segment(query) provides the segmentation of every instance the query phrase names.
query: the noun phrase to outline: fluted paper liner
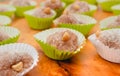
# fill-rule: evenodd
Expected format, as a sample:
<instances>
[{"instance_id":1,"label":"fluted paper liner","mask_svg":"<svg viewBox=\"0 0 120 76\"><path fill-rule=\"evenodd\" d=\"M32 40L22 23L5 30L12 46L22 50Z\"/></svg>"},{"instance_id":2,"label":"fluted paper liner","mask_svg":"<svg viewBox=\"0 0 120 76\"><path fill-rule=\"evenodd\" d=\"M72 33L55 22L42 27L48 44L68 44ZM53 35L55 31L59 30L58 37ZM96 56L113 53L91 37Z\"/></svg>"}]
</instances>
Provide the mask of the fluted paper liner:
<instances>
[{"instance_id":1,"label":"fluted paper liner","mask_svg":"<svg viewBox=\"0 0 120 76\"><path fill-rule=\"evenodd\" d=\"M6 39L7 40L0 41L0 45L9 44L10 43L14 43L18 40L20 33L21 32L17 29L12 27L6 27L2 26L1 28L0 26L0 30L5 32L6 33L7 33L10 38Z\"/></svg>"},{"instance_id":2,"label":"fluted paper liner","mask_svg":"<svg viewBox=\"0 0 120 76\"><path fill-rule=\"evenodd\" d=\"M12 21L9 17L2 15L0 15L0 23L1 25L6 26L10 25Z\"/></svg>"},{"instance_id":3,"label":"fluted paper liner","mask_svg":"<svg viewBox=\"0 0 120 76\"><path fill-rule=\"evenodd\" d=\"M65 28L54 28L52 29L51 29L44 31L41 32L36 34L35 36L34 34L34 37L40 45L42 47L43 51L45 54L46 55L51 58L57 60L64 60L70 58L74 55L80 52L81 49L85 43L85 39L86 40L84 36L80 33L74 30ZM64 30L70 30L72 32L77 35L78 39L78 45L80 45L80 46L76 51L72 50L74 51L69 51L59 50L56 48L52 46L47 43L46 42L48 36L56 32L63 31Z\"/></svg>"},{"instance_id":4,"label":"fluted paper liner","mask_svg":"<svg viewBox=\"0 0 120 76\"><path fill-rule=\"evenodd\" d=\"M96 4L97 3L96 0L83 0L81 1L85 1L91 4Z\"/></svg>"},{"instance_id":5,"label":"fluted paper liner","mask_svg":"<svg viewBox=\"0 0 120 76\"><path fill-rule=\"evenodd\" d=\"M116 5L115 5L111 7L112 10L115 15L120 15L120 4Z\"/></svg>"},{"instance_id":6,"label":"fluted paper liner","mask_svg":"<svg viewBox=\"0 0 120 76\"><path fill-rule=\"evenodd\" d=\"M32 29L38 29L42 30L45 29L50 28L53 22L54 17L55 19L56 13L57 12L51 11L55 14L53 16L46 18L38 18L33 16L33 14L35 10L29 10L31 11L26 11L24 14L27 21L29 25Z\"/></svg>"},{"instance_id":7,"label":"fluted paper liner","mask_svg":"<svg viewBox=\"0 0 120 76\"><path fill-rule=\"evenodd\" d=\"M66 24L60 23L59 24L58 19L54 20L54 24L60 27L69 28L76 30L80 32L86 36L87 36L90 31L95 25L97 23L95 19L91 17L83 15L74 14L77 20L78 19L81 21L85 22L85 24Z\"/></svg>"},{"instance_id":8,"label":"fluted paper liner","mask_svg":"<svg viewBox=\"0 0 120 76\"><path fill-rule=\"evenodd\" d=\"M37 3L34 1L32 1L30 6L15 6L16 10L15 15L18 17L24 17L24 12L32 9L36 7ZM11 4L12 4L12 3L11 2Z\"/></svg>"},{"instance_id":9,"label":"fluted paper liner","mask_svg":"<svg viewBox=\"0 0 120 76\"><path fill-rule=\"evenodd\" d=\"M100 22L100 26L101 30L103 30L112 29L107 27L108 26L112 23L115 22L116 18L117 20L117 16L112 16L107 18L106 18L101 21ZM113 27L116 28L120 28L118 27Z\"/></svg>"},{"instance_id":10,"label":"fluted paper liner","mask_svg":"<svg viewBox=\"0 0 120 76\"><path fill-rule=\"evenodd\" d=\"M97 38L95 34L92 35L88 37L90 38L88 38L96 48L96 50L100 56L106 60L111 61L109 62L120 63L120 49L109 48L109 47L105 45ZM118 28L117 30L119 30Z\"/></svg>"},{"instance_id":11,"label":"fluted paper liner","mask_svg":"<svg viewBox=\"0 0 120 76\"><path fill-rule=\"evenodd\" d=\"M78 14L82 14L90 16L93 16L95 12L97 9L98 8L94 5L89 4L89 6L90 10L86 12L81 13L77 12L76 13ZM70 8L72 4L71 4L67 7L66 7L65 11L66 11L70 12ZM74 13L76 12L72 12Z\"/></svg>"},{"instance_id":12,"label":"fluted paper liner","mask_svg":"<svg viewBox=\"0 0 120 76\"><path fill-rule=\"evenodd\" d=\"M120 0L97 0L97 2L101 7L104 11L112 12L111 11L113 10L111 8L113 5L120 4Z\"/></svg>"},{"instance_id":13,"label":"fluted paper liner","mask_svg":"<svg viewBox=\"0 0 120 76\"><path fill-rule=\"evenodd\" d=\"M4 12L0 12L0 15L5 15L12 18L13 17L16 10L16 8L14 6L5 4L0 4L0 7L6 8L10 9Z\"/></svg>"},{"instance_id":14,"label":"fluted paper liner","mask_svg":"<svg viewBox=\"0 0 120 76\"><path fill-rule=\"evenodd\" d=\"M65 3L67 4L65 5L68 5L74 2L76 0L61 0Z\"/></svg>"},{"instance_id":15,"label":"fluted paper liner","mask_svg":"<svg viewBox=\"0 0 120 76\"><path fill-rule=\"evenodd\" d=\"M65 3L61 3L63 4L63 7L60 8L55 10L57 14L56 17L59 17L63 12L66 6L66 4Z\"/></svg>"},{"instance_id":16,"label":"fluted paper liner","mask_svg":"<svg viewBox=\"0 0 120 76\"><path fill-rule=\"evenodd\" d=\"M23 76L24 75L32 69L33 69L33 67L37 65L38 59L38 54L36 49L30 45L22 43L15 43L13 44L9 44L0 46L0 53L6 52L10 52L15 53L13 52L22 53L26 53L32 57L33 59L33 64L28 68L19 73L17 76ZM9 50L8 51L8 49L9 49Z\"/></svg>"}]
</instances>

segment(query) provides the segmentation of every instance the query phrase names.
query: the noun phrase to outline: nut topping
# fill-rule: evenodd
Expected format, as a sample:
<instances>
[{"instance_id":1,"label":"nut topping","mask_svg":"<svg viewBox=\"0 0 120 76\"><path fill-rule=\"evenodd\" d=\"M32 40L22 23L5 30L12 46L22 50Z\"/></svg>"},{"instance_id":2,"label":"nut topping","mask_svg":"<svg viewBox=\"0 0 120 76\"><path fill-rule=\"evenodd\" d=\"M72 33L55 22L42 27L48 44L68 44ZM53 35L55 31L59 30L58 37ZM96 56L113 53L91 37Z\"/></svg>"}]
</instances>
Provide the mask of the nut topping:
<instances>
[{"instance_id":1,"label":"nut topping","mask_svg":"<svg viewBox=\"0 0 120 76\"><path fill-rule=\"evenodd\" d=\"M46 14L50 14L51 13L51 9L48 7L44 9L44 11Z\"/></svg>"},{"instance_id":2,"label":"nut topping","mask_svg":"<svg viewBox=\"0 0 120 76\"><path fill-rule=\"evenodd\" d=\"M18 62L20 63L16 63L16 64L12 66L12 69L18 72L20 72L23 68L23 62Z\"/></svg>"},{"instance_id":3,"label":"nut topping","mask_svg":"<svg viewBox=\"0 0 120 76\"><path fill-rule=\"evenodd\" d=\"M95 33L96 37L99 37L100 31L98 31Z\"/></svg>"},{"instance_id":4,"label":"nut topping","mask_svg":"<svg viewBox=\"0 0 120 76\"><path fill-rule=\"evenodd\" d=\"M56 0L51 0L51 3L56 3Z\"/></svg>"},{"instance_id":5,"label":"nut topping","mask_svg":"<svg viewBox=\"0 0 120 76\"><path fill-rule=\"evenodd\" d=\"M74 9L77 10L81 9L80 8L80 6L78 5L74 5Z\"/></svg>"},{"instance_id":6,"label":"nut topping","mask_svg":"<svg viewBox=\"0 0 120 76\"><path fill-rule=\"evenodd\" d=\"M70 38L70 36L68 32L65 32L63 35L62 39L64 42L69 40Z\"/></svg>"}]
</instances>

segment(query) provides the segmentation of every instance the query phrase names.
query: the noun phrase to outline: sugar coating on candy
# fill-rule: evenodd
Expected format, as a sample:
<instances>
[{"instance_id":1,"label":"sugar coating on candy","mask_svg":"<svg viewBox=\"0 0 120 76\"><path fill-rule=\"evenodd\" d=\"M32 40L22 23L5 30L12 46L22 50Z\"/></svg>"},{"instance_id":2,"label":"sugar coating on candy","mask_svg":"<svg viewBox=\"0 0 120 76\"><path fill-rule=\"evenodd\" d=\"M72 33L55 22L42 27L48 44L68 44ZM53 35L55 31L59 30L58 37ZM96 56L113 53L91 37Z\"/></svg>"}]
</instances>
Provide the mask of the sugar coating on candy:
<instances>
[{"instance_id":1,"label":"sugar coating on candy","mask_svg":"<svg viewBox=\"0 0 120 76\"><path fill-rule=\"evenodd\" d=\"M75 12L81 13L86 12L90 10L89 4L86 2L81 1L77 1L72 4L71 5L69 11L74 13Z\"/></svg>"},{"instance_id":2,"label":"sugar coating on candy","mask_svg":"<svg viewBox=\"0 0 120 76\"><path fill-rule=\"evenodd\" d=\"M107 28L113 28L120 27L120 15L119 15L114 22L108 25Z\"/></svg>"},{"instance_id":3,"label":"sugar coating on candy","mask_svg":"<svg viewBox=\"0 0 120 76\"><path fill-rule=\"evenodd\" d=\"M110 48L119 49L120 49L120 30L116 30L118 29L114 30L108 30L100 32L98 36L97 37L102 43Z\"/></svg>"},{"instance_id":4,"label":"sugar coating on candy","mask_svg":"<svg viewBox=\"0 0 120 76\"><path fill-rule=\"evenodd\" d=\"M77 19L79 18L75 17L75 15L68 13L66 13L62 15L56 20L58 20L58 24L59 23L72 24L84 24L84 22L83 22Z\"/></svg>"},{"instance_id":5,"label":"sugar coating on candy","mask_svg":"<svg viewBox=\"0 0 120 76\"><path fill-rule=\"evenodd\" d=\"M60 50L71 51L75 51L78 47L78 37L72 32L68 30L64 30L62 31L56 32L50 35L47 39L47 43L55 47Z\"/></svg>"},{"instance_id":6,"label":"sugar coating on candy","mask_svg":"<svg viewBox=\"0 0 120 76\"><path fill-rule=\"evenodd\" d=\"M17 76L25 70L29 68L33 63L33 58L29 55L26 53L17 53L19 52L14 53L9 51L10 52L6 52L0 53L0 76Z\"/></svg>"},{"instance_id":7,"label":"sugar coating on candy","mask_svg":"<svg viewBox=\"0 0 120 76\"><path fill-rule=\"evenodd\" d=\"M8 34L5 32L0 30L0 41L2 41L10 38Z\"/></svg>"},{"instance_id":8,"label":"sugar coating on candy","mask_svg":"<svg viewBox=\"0 0 120 76\"><path fill-rule=\"evenodd\" d=\"M31 1L34 1L32 0L12 0L11 3L15 6L30 6L31 5Z\"/></svg>"},{"instance_id":9,"label":"sugar coating on candy","mask_svg":"<svg viewBox=\"0 0 120 76\"><path fill-rule=\"evenodd\" d=\"M54 13L51 8L47 7L43 7L45 8L38 8L34 11L33 16L40 18L46 18L50 17L54 15Z\"/></svg>"},{"instance_id":10,"label":"sugar coating on candy","mask_svg":"<svg viewBox=\"0 0 120 76\"><path fill-rule=\"evenodd\" d=\"M61 1L62 0L46 0L45 2L45 6L48 7L52 8L53 9L58 9L62 7L63 7L63 5Z\"/></svg>"}]
</instances>

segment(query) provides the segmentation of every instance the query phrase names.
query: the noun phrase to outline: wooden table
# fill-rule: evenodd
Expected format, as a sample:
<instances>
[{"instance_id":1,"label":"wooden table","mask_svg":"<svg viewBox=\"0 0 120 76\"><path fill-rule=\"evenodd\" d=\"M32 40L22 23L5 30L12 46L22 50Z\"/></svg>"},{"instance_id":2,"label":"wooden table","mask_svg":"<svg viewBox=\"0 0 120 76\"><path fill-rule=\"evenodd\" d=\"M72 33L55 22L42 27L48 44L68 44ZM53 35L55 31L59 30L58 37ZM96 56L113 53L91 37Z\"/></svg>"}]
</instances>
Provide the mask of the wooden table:
<instances>
[{"instance_id":1,"label":"wooden table","mask_svg":"<svg viewBox=\"0 0 120 76\"><path fill-rule=\"evenodd\" d=\"M25 75L26 76L120 76L120 64L117 64L109 62L103 59L97 54L96 50L92 44L87 40L86 46L82 49L80 53L68 60L64 61L56 61L51 59L44 55L41 48L40 47L33 37L33 35L41 31L39 30L33 30L29 28L28 24L24 18L20 18L22 19L15 19L12 24L12 27L14 27L18 28L21 32L20 38L19 38L18 42L27 43L34 46L38 51L39 53L39 60L38 64L35 68ZM112 15L111 13L107 13L100 10L99 10L94 14L94 18L99 21L107 17ZM99 24L97 24L92 30L90 33L90 34L96 32L98 29L99 31ZM41 1L39 0L35 0L39 2Z\"/></svg>"}]
</instances>

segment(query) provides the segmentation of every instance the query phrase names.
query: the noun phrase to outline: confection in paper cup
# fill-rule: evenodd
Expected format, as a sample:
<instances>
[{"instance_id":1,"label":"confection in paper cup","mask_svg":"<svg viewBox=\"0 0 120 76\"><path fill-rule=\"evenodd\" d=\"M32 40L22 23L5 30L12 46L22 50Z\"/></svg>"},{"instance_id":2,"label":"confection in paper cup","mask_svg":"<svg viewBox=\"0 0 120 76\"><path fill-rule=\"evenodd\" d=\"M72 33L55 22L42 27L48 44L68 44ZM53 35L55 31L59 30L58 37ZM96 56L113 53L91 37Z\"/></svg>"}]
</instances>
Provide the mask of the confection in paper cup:
<instances>
[{"instance_id":1,"label":"confection in paper cup","mask_svg":"<svg viewBox=\"0 0 120 76\"><path fill-rule=\"evenodd\" d=\"M51 9L55 10L56 13L56 17L59 17L62 13L63 12L66 6L66 4L64 2L61 2L61 1L60 2L61 2L62 6L58 8L52 8L52 6L51 7L50 6L47 6L45 5L45 2L42 2L40 4L41 7L50 7ZM56 2L59 2L59 1L56 0ZM58 3L55 3L58 4ZM47 1L47 0L46 0ZM49 1L49 0L48 1Z\"/></svg>"},{"instance_id":2,"label":"confection in paper cup","mask_svg":"<svg viewBox=\"0 0 120 76\"><path fill-rule=\"evenodd\" d=\"M120 16L113 16L103 19L102 21L100 21L100 28L101 28L101 30L111 29L111 28L119 28L120 26L119 27L120 23L119 23L120 21L119 20L116 22L117 18ZM120 19L120 18L119 19Z\"/></svg>"},{"instance_id":3,"label":"confection in paper cup","mask_svg":"<svg viewBox=\"0 0 120 76\"><path fill-rule=\"evenodd\" d=\"M91 16L93 16L93 15L97 9L98 8L94 5L88 4L89 8L89 11L85 12L79 12L75 11L77 12L72 12L71 9L70 9L73 4L71 4L67 7L66 7L65 11L72 13L83 14Z\"/></svg>"},{"instance_id":4,"label":"confection in paper cup","mask_svg":"<svg viewBox=\"0 0 120 76\"><path fill-rule=\"evenodd\" d=\"M120 29L111 29L109 30L105 30L92 35L88 38L94 46L95 46L98 53L101 57L111 62L118 63L120 63L120 32L119 34L120 30Z\"/></svg>"},{"instance_id":5,"label":"confection in paper cup","mask_svg":"<svg viewBox=\"0 0 120 76\"><path fill-rule=\"evenodd\" d=\"M53 29L46 30L41 32L34 35L34 37L38 43L39 43L43 50L43 51L45 54L46 55L51 58L57 60L63 60L71 58L72 56L80 52L81 49L84 45L86 40L84 36L80 33L74 30L66 28L51 28ZM65 30L69 30L70 31L76 35L78 39L77 44L78 46L75 52L75 50L72 51L68 50L69 51L65 50L61 50L47 43L47 38L51 35L56 33L57 32L61 32Z\"/></svg>"},{"instance_id":6,"label":"confection in paper cup","mask_svg":"<svg viewBox=\"0 0 120 76\"><path fill-rule=\"evenodd\" d=\"M6 33L9 37L8 39L1 41L0 40L0 45L2 45L16 42L18 40L20 33L21 32L17 29L12 27L7 27L1 26L0 29L0 31L2 31Z\"/></svg>"},{"instance_id":7,"label":"confection in paper cup","mask_svg":"<svg viewBox=\"0 0 120 76\"><path fill-rule=\"evenodd\" d=\"M12 21L9 17L2 15L0 15L0 26L6 26L10 25Z\"/></svg>"},{"instance_id":8,"label":"confection in paper cup","mask_svg":"<svg viewBox=\"0 0 120 76\"><path fill-rule=\"evenodd\" d=\"M39 30L50 28L52 23L54 22L52 22L56 15L56 12L52 10L52 12L55 14L53 16L46 18L38 18L34 16L33 15L34 11L35 13L35 9L29 11L27 11L24 13L25 17L28 22L29 26L34 29L41 29Z\"/></svg>"},{"instance_id":9,"label":"confection in paper cup","mask_svg":"<svg viewBox=\"0 0 120 76\"><path fill-rule=\"evenodd\" d=\"M9 44L0 46L0 68L1 66L0 71L1 69L0 74L0 75L5 76L7 76L9 74L11 76L22 76L24 75L32 69L33 69L33 67L37 65L38 59L38 54L36 49L30 45L22 43L16 43L12 44Z\"/></svg>"},{"instance_id":10,"label":"confection in paper cup","mask_svg":"<svg viewBox=\"0 0 120 76\"><path fill-rule=\"evenodd\" d=\"M111 10L112 12L111 7L117 4L120 4L120 0L97 0L97 2L101 7L104 11L105 11L111 12Z\"/></svg>"},{"instance_id":11,"label":"confection in paper cup","mask_svg":"<svg viewBox=\"0 0 120 76\"><path fill-rule=\"evenodd\" d=\"M90 17L85 15L73 14L76 19L81 22L84 22L81 24L69 24L57 22L59 21L59 18L56 19L52 22L57 26L66 28L70 28L76 30L80 32L86 36L87 36L90 30L94 27L97 22L94 18Z\"/></svg>"},{"instance_id":12,"label":"confection in paper cup","mask_svg":"<svg viewBox=\"0 0 120 76\"><path fill-rule=\"evenodd\" d=\"M28 6L15 6L16 10L15 15L18 17L24 17L24 12L32 9L36 7L37 3L34 1L29 2L32 4ZM9 4L13 5L12 2Z\"/></svg>"},{"instance_id":13,"label":"confection in paper cup","mask_svg":"<svg viewBox=\"0 0 120 76\"><path fill-rule=\"evenodd\" d=\"M11 17L13 17L16 10L16 8L14 6L5 4L0 4L0 15L5 15Z\"/></svg>"},{"instance_id":14,"label":"confection in paper cup","mask_svg":"<svg viewBox=\"0 0 120 76\"><path fill-rule=\"evenodd\" d=\"M120 4L116 5L115 5L111 7L112 10L115 15L120 15Z\"/></svg>"}]
</instances>

